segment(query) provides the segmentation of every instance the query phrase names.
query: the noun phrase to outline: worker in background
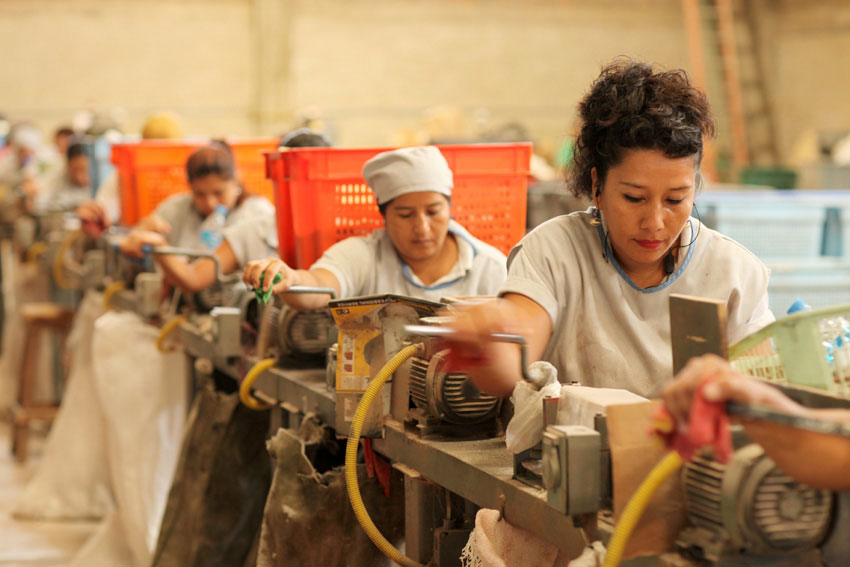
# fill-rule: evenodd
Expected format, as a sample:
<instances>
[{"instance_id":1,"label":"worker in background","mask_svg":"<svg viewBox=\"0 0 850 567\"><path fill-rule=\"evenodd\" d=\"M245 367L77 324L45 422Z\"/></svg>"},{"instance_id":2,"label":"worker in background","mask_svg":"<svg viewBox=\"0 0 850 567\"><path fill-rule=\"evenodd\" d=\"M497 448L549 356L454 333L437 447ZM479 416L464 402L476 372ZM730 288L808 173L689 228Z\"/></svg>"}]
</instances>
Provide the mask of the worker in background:
<instances>
[{"instance_id":1,"label":"worker in background","mask_svg":"<svg viewBox=\"0 0 850 567\"><path fill-rule=\"evenodd\" d=\"M276 254L278 249L278 241L276 215L273 209L256 217L245 219L223 230L221 243L214 251L221 274L225 275L244 268L249 261L261 259ZM216 282L215 264L212 259L202 258L190 263L183 257L176 255L156 255L156 260L163 270L168 281L187 292L196 292L207 288ZM316 147L327 147L331 145L325 136L302 127L283 136L279 144L279 148ZM148 231L142 234L136 233L137 242L155 247L168 245L165 235L155 232Z\"/></svg>"},{"instance_id":2,"label":"worker in background","mask_svg":"<svg viewBox=\"0 0 850 567\"><path fill-rule=\"evenodd\" d=\"M57 154L64 157L67 153L68 149L72 142L75 135L74 130L68 126L61 126L54 132L54 144Z\"/></svg>"},{"instance_id":3,"label":"worker in background","mask_svg":"<svg viewBox=\"0 0 850 567\"><path fill-rule=\"evenodd\" d=\"M767 298L768 270L760 260L738 243L706 227L691 216L698 187L704 138L713 134L713 121L706 96L692 86L683 71L659 71L644 63L622 59L605 66L578 107L582 123L568 177L572 193L592 199L594 207L547 221L528 234L511 252L507 280L496 300L464 310L452 324L458 333L454 348L481 390L496 395L509 395L519 380L520 350L514 345L490 341L492 333L519 333L527 339L529 361L546 360L555 365L561 382L579 381L582 385L626 389L643 396L654 396L673 377L668 303L672 293L712 298L724 301L728 309L728 338L734 342L773 321Z\"/></svg>"},{"instance_id":4,"label":"worker in background","mask_svg":"<svg viewBox=\"0 0 850 567\"><path fill-rule=\"evenodd\" d=\"M0 156L0 192L5 194L33 198L39 191L43 183L42 177L50 168L55 161L53 153L44 146L42 133L33 123L21 122L12 126L8 139L9 149Z\"/></svg>"},{"instance_id":5,"label":"worker in background","mask_svg":"<svg viewBox=\"0 0 850 567\"><path fill-rule=\"evenodd\" d=\"M665 386L662 392L664 404L673 416L679 429L687 428L693 399L701 385L703 395L708 402L736 401L747 405L763 407L800 417L850 423L850 411L841 409L813 409L800 405L769 384L735 370L726 360L714 355L706 355L690 360L672 382ZM812 432L763 421L750 421L741 419L741 423L750 439L760 444L781 469L796 480L813 487L842 491L850 491L850 442L845 438Z\"/></svg>"},{"instance_id":6,"label":"worker in background","mask_svg":"<svg viewBox=\"0 0 850 567\"><path fill-rule=\"evenodd\" d=\"M43 187L35 197L35 210L73 210L82 203L90 199L92 192L90 181L91 159L84 143L73 142L66 147L64 167L54 169L56 173L46 180Z\"/></svg>"},{"instance_id":7,"label":"worker in background","mask_svg":"<svg viewBox=\"0 0 850 567\"><path fill-rule=\"evenodd\" d=\"M274 207L267 199L249 193L240 183L232 150L222 142L215 142L194 151L186 161L186 174L191 191L171 196L158 205L152 214L141 220L121 244L122 252L140 258L143 254L142 246L152 242L199 250L209 249L209 244L202 240L202 224L211 214L219 214L218 208L223 206L226 210L225 220L222 228L236 225L241 221L274 214Z\"/></svg>"},{"instance_id":8,"label":"worker in background","mask_svg":"<svg viewBox=\"0 0 850 567\"><path fill-rule=\"evenodd\" d=\"M256 289L268 290L279 273L282 279L273 287L274 293L283 293L293 285L331 287L341 298L382 293L393 293L436 301L446 296L470 296L494 294L505 278L505 257L501 252L475 238L449 216L453 175L443 155L433 145L382 152L365 163L363 175L374 195L386 225L367 236L349 238L333 245L308 270L292 268L276 257L248 263L243 273L243 282ZM326 295L284 294L284 300L295 309L316 309L324 307L330 298Z\"/></svg>"},{"instance_id":9,"label":"worker in background","mask_svg":"<svg viewBox=\"0 0 850 567\"><path fill-rule=\"evenodd\" d=\"M82 229L94 236L98 236L103 229L107 228L119 220L120 212L120 198L118 172L114 170L101 184L97 189L95 198L80 205L77 210L78 217L83 221ZM142 127L141 136L143 140L168 139L178 139L182 137L183 131L179 120L175 115L165 112L159 112L148 117Z\"/></svg>"}]
</instances>

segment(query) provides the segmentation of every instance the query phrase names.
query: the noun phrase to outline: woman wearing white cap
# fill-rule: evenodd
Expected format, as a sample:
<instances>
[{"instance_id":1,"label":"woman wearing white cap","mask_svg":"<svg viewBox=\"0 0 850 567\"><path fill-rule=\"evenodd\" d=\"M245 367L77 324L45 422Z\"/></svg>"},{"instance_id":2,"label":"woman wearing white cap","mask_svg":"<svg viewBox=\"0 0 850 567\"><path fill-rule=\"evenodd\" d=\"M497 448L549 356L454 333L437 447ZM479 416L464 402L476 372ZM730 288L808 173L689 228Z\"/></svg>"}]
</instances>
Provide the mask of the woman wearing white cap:
<instances>
[{"instance_id":1,"label":"woman wearing white cap","mask_svg":"<svg viewBox=\"0 0 850 567\"><path fill-rule=\"evenodd\" d=\"M374 193L386 226L364 237L352 237L331 246L309 270L293 269L276 257L248 263L242 278L250 286L267 290L278 273L283 277L273 288L275 293L282 293L294 285L332 287L340 298L383 293L393 293L436 301L445 296L470 296L494 294L506 278L505 257L499 251L475 238L459 224L450 219L450 203L453 175L445 159L435 146L400 149L379 154L365 164L362 174ZM284 299L291 306L300 309L323 308L329 296L285 294Z\"/></svg>"}]
</instances>

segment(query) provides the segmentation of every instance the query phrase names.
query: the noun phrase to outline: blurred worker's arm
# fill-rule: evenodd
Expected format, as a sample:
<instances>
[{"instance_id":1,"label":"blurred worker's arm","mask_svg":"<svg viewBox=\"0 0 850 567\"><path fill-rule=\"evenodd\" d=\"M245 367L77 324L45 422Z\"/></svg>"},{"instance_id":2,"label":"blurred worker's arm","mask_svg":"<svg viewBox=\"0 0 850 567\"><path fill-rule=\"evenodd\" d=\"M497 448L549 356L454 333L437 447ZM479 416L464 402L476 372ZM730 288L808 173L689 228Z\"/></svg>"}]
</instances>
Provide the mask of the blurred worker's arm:
<instances>
[{"instance_id":1,"label":"blurred worker's arm","mask_svg":"<svg viewBox=\"0 0 850 567\"><path fill-rule=\"evenodd\" d=\"M706 355L691 360L675 379L664 388L662 395L665 405L676 421L679 428L687 427L692 400L700 385L709 378L714 380L704 386L702 392L706 400L712 402L736 401L746 405L759 406L802 417L843 422L850 422L850 410L817 410L801 406L767 383L748 376L736 370L725 360L714 355ZM782 470L800 482L816 487L837 490L850 490L850 440L842 437L817 433L764 421L742 420L741 422L750 438L761 445Z\"/></svg>"},{"instance_id":2,"label":"blurred worker's arm","mask_svg":"<svg viewBox=\"0 0 850 567\"><path fill-rule=\"evenodd\" d=\"M155 254L155 260L162 268L166 278L169 282L187 292L195 292L205 289L217 281L215 262L210 258L200 258L190 263L184 256L172 254ZM143 257L145 245L154 248L169 245L166 240L160 233L135 229L120 243L121 251L131 257ZM238 262L228 241L224 239L214 253L218 261L221 273L226 275L238 269Z\"/></svg>"},{"instance_id":3,"label":"blurred worker's arm","mask_svg":"<svg viewBox=\"0 0 850 567\"><path fill-rule=\"evenodd\" d=\"M200 258L190 263L184 257L177 255L160 255L155 256L157 263L162 267L167 280L184 291L192 293L203 290L217 282L217 276L215 262L210 258ZM222 275L230 274L238 268L238 263L232 248L225 238L214 252Z\"/></svg>"},{"instance_id":4,"label":"blurred worker's arm","mask_svg":"<svg viewBox=\"0 0 850 567\"><path fill-rule=\"evenodd\" d=\"M171 231L171 226L169 222L154 213L149 216L144 218L136 224L137 225L133 228L144 231L150 231L162 234L169 234Z\"/></svg>"},{"instance_id":5,"label":"blurred worker's arm","mask_svg":"<svg viewBox=\"0 0 850 567\"><path fill-rule=\"evenodd\" d=\"M328 270L317 268L311 270L295 269L290 267L280 259L271 257L263 260L249 262L243 272L243 280L248 286L265 292L273 285L273 293L280 294L288 305L299 310L306 310L319 309L325 307L331 298L328 294L294 294L284 293L293 286L328 287L333 289L338 297L340 293L340 284L336 277ZM281 278L277 284L271 284L279 273Z\"/></svg>"},{"instance_id":6,"label":"blurred worker's arm","mask_svg":"<svg viewBox=\"0 0 850 567\"><path fill-rule=\"evenodd\" d=\"M552 334L552 324L549 315L539 304L521 294L509 293L500 298L467 307L460 307L456 312L454 321L450 325L458 334L450 341L459 361L467 360L471 363L468 369L458 369L468 373L475 384L483 392L498 396L506 396L511 394L517 382L522 381L520 349L518 345L491 341L490 336L495 333L518 334L523 336L527 343L528 363L540 360Z\"/></svg>"},{"instance_id":7,"label":"blurred worker's arm","mask_svg":"<svg viewBox=\"0 0 850 567\"><path fill-rule=\"evenodd\" d=\"M88 234L96 237L100 235L110 224L105 208L98 202L94 200L89 200L79 205L75 213L82 222L82 229Z\"/></svg>"}]
</instances>

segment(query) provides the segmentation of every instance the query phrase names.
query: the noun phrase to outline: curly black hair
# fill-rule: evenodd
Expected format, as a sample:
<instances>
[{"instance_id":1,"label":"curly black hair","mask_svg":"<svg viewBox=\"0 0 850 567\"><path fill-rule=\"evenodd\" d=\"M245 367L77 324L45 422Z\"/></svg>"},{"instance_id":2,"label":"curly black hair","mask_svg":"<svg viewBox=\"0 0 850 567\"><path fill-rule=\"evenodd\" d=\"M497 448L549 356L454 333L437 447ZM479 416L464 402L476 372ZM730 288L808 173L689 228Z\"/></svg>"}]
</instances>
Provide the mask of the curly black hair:
<instances>
[{"instance_id":1,"label":"curly black hair","mask_svg":"<svg viewBox=\"0 0 850 567\"><path fill-rule=\"evenodd\" d=\"M706 95L690 84L684 70L656 71L650 64L619 58L604 68L579 106L581 129L576 141L572 164L568 171L568 186L575 196L593 198L592 169L596 168L599 185L603 185L609 169L620 163L626 149L645 149L658 150L671 159L694 155L696 168L702 159L703 137L713 137L714 125Z\"/></svg>"}]
</instances>

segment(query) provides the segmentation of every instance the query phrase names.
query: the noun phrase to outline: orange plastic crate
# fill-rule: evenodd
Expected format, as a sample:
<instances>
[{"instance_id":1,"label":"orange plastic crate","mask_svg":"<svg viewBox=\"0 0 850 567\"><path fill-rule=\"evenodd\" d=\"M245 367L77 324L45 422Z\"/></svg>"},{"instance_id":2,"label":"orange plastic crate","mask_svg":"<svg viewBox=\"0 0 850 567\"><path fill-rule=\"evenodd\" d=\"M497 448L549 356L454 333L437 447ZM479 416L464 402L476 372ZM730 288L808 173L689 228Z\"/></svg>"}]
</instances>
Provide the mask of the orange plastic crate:
<instances>
[{"instance_id":1,"label":"orange plastic crate","mask_svg":"<svg viewBox=\"0 0 850 567\"><path fill-rule=\"evenodd\" d=\"M121 222L125 225L132 225L153 212L157 205L169 196L190 190L185 173L185 162L193 151L205 144L204 140L183 141L178 142L162 141L146 141L135 143L116 144L112 148L112 161L118 169L121 203ZM274 186L266 177L263 153L275 149L277 145L277 139L229 140L244 185L247 190L273 201Z\"/></svg>"},{"instance_id":2,"label":"orange plastic crate","mask_svg":"<svg viewBox=\"0 0 850 567\"><path fill-rule=\"evenodd\" d=\"M337 148L297 148L266 153L266 173L274 182L280 257L292 267L308 268L328 247L347 237L366 234L384 224L372 193L361 174L364 163L374 155L392 148L349 149ZM530 143L506 144L450 145L439 147L454 174L454 188L452 194L452 216L477 237L506 253L525 235L527 185L532 148Z\"/></svg>"}]
</instances>

